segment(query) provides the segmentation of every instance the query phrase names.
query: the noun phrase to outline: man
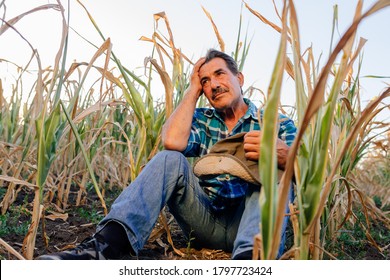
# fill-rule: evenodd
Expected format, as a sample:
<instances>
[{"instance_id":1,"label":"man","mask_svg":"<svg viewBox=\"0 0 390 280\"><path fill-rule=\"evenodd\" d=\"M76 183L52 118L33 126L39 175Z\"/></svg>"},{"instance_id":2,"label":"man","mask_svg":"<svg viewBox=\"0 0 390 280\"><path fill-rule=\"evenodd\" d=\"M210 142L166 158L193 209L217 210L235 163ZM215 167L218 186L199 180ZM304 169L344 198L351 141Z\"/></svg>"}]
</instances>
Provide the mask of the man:
<instances>
[{"instance_id":1,"label":"man","mask_svg":"<svg viewBox=\"0 0 390 280\"><path fill-rule=\"evenodd\" d=\"M163 144L166 150L159 153L148 163L140 174L122 193L113 204L109 213L99 224L95 235L85 240L73 250L42 256L38 259L121 259L130 254L137 255L147 240L163 207L167 205L186 236L192 236L194 246L225 250L232 253L232 259L252 259L252 254L254 237L259 231L260 211L258 202L260 187L230 174L222 174L201 179L196 177L186 157L200 157L206 155L214 144L220 140L242 132L246 132L243 142L246 160L258 161L260 140L261 133L255 105L241 94L245 76L238 71L236 62L229 56L216 50L209 50L206 57L199 59L194 66L189 86L180 104L164 125L162 133ZM292 121L281 114L280 121L279 138L277 144L278 167L284 169L289 148L295 136L296 129ZM213 108L196 108L197 101L203 93Z\"/></svg>"}]
</instances>

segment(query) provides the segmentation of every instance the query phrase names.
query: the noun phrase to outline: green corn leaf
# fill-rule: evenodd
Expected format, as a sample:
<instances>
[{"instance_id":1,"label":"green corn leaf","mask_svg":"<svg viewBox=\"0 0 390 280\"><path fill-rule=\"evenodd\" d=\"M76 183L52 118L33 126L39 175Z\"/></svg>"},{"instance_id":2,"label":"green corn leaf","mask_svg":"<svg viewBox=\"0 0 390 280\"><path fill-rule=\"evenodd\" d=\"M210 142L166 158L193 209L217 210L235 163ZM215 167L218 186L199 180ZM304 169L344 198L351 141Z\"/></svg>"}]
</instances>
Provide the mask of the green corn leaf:
<instances>
[{"instance_id":1,"label":"green corn leaf","mask_svg":"<svg viewBox=\"0 0 390 280\"><path fill-rule=\"evenodd\" d=\"M45 182L51 165L56 156L56 150L59 139L62 134L63 129L63 125L61 122L60 110L59 103L53 110L45 121L44 119L44 112L41 117L36 120L36 125L38 141L37 180L37 184L40 189L42 200L43 188Z\"/></svg>"},{"instance_id":2,"label":"green corn leaf","mask_svg":"<svg viewBox=\"0 0 390 280\"><path fill-rule=\"evenodd\" d=\"M262 136L260 149L259 170L262 183L260 203L261 213L261 233L263 246L262 247L263 251L262 255L266 258L275 258L276 252L271 251L272 243L272 238L276 238L274 242L279 243L277 239L280 238L280 234L274 235L275 227L276 210L278 205L277 188L277 165L276 148L278 121L278 110L281 88L286 61L287 28L284 28L281 34L281 38L278 52L269 88L267 101L264 110L262 128ZM287 8L284 5L283 14L283 24L286 25Z\"/></svg>"}]
</instances>

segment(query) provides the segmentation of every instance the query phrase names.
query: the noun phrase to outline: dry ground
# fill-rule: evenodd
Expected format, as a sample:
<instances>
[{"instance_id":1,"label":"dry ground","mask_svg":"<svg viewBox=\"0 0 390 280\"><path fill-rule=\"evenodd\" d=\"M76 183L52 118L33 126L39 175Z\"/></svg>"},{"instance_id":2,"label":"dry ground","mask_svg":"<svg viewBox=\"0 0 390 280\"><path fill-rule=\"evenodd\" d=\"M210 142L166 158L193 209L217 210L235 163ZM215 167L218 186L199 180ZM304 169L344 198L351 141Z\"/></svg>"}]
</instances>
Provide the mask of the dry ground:
<instances>
[{"instance_id":1,"label":"dry ground","mask_svg":"<svg viewBox=\"0 0 390 280\"><path fill-rule=\"evenodd\" d=\"M62 214L53 204L47 205L45 222L41 225L38 232L34 254L35 257L44 254L55 252L76 246L80 242L95 232L96 225L104 215L98 199L92 192L85 197L84 205L79 206L71 205ZM153 259L157 260L168 259L211 259L219 260L230 259L230 254L222 251L202 249L203 250L195 250L189 246L186 238L170 214L165 211L169 229L176 252L168 240L166 231L161 220L158 221L151 237L143 249L139 254L138 259ZM27 192L27 190L22 190L18 195L18 197L10 209L7 218L3 215L0 221L0 237L18 252L22 254L22 246L28 225L31 219L32 194ZM390 259L390 245L381 252L376 248L371 246L369 242L361 242L357 243L360 247L354 244L348 245L350 243L345 242L341 244L336 241L332 252L335 256L350 259ZM105 196L108 208L117 196L119 192L106 192ZM2 246L0 246L0 259L17 259L12 255ZM387 230L381 225L375 225L375 227L381 227L380 232L389 235ZM45 227L46 239L43 238L43 226ZM387 244L379 244L384 248ZM75 197L77 193L73 193L71 196ZM290 233L290 242L292 239L292 234ZM54 213L49 211L55 209ZM351 238L347 237L347 242ZM74 202L71 198L70 203ZM365 239L365 236L359 238ZM386 243L390 239L386 239Z\"/></svg>"},{"instance_id":2,"label":"dry ground","mask_svg":"<svg viewBox=\"0 0 390 280\"><path fill-rule=\"evenodd\" d=\"M99 200L93 194L89 194L83 206L71 206L63 213L59 213L57 208L54 215L50 210L56 208L53 204L48 205L44 225L41 224L37 236L34 257L44 254L56 252L73 247L95 232L96 225L103 216L102 208L99 209ZM205 249L197 250L189 247L186 238L170 214L164 210L174 247L177 249L176 253L167 238L167 232L160 218L156 225L151 237L136 259L160 259L230 259L230 254L222 251ZM26 200L26 195L31 196L31 194L20 192L17 200L13 205L10 213L18 216L16 227L22 228L30 222L30 216L26 210L31 207L31 202L25 206L21 206ZM2 232L0 237L21 254L24 235L12 230L7 233ZM9 253L0 245L0 255L2 259L16 259L13 255ZM109 206L118 194L114 193L108 193L109 197L106 202ZM6 227L10 229L15 228L9 222ZM47 237L43 239L43 225ZM46 245L45 239L49 242ZM55 220L51 217L57 217Z\"/></svg>"}]
</instances>

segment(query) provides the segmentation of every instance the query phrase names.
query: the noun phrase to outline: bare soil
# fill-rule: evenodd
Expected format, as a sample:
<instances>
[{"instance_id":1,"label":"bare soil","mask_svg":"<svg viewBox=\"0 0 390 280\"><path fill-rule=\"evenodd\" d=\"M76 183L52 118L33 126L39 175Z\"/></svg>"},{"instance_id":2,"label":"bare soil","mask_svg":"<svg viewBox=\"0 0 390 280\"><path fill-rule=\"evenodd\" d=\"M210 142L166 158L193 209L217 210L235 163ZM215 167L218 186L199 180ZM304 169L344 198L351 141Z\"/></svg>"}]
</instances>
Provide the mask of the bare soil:
<instances>
[{"instance_id":1,"label":"bare soil","mask_svg":"<svg viewBox=\"0 0 390 280\"><path fill-rule=\"evenodd\" d=\"M41 221L37 236L34 253L34 257L44 254L56 252L74 247L86 238L95 233L96 225L103 216L103 210L97 197L92 192L85 196L82 205L75 206L76 191L70 195L69 205L63 213L53 203L45 205L45 217L44 222ZM231 254L218 250L211 250L205 249L197 250L189 246L187 240L171 215L164 210L168 227L164 227L161 217L157 223L149 240L145 246L134 259L147 260L181 259L220 260L231 259ZM8 217L5 221L3 214L0 224L0 238L22 255L22 246L31 217L32 204L33 198L32 193L27 190L21 190L17 198L10 208ZM358 259L379 260L390 259L390 244L378 244L382 251L375 247L369 242L358 242L359 246L345 242L341 244L337 239L330 249L334 257L345 259ZM119 193L114 191L106 191L105 198L108 209ZM17 259L4 246L0 246L0 259ZM379 224L374 227L381 227L378 232L388 233L387 228ZM173 242L168 242L169 233ZM290 233L290 242L294 236ZM25 232L21 231L22 227L26 228ZM325 254L324 259L329 258Z\"/></svg>"},{"instance_id":2,"label":"bare soil","mask_svg":"<svg viewBox=\"0 0 390 280\"><path fill-rule=\"evenodd\" d=\"M86 238L94 234L98 222L103 216L103 208L99 207L100 203L97 197L92 193L87 196L83 205L77 206L71 205L62 213L58 213L58 208L53 204L46 205L45 217L44 222L41 221L36 240L34 258L40 255L61 251L74 247ZM154 260L175 259L200 259L205 260L210 259L230 259L231 255L220 250L206 250L208 249L196 250L188 246L187 240L171 215L166 210L162 210L169 227L165 227L160 218L155 227L148 242L134 259L146 260L150 259ZM17 212L18 218L18 223L21 225L29 223L31 219L31 215L26 211L21 211L22 208L31 212L32 206L32 194L21 191L10 210L11 215ZM22 255L22 246L25 235L12 232L0 236L6 242ZM0 259L17 259L11 254L2 246L0 246ZM109 207L118 194L114 192L106 192L106 202ZM30 197L26 206L18 206L26 202L26 196ZM168 229L172 242L168 242L168 233ZM6 225L10 228L14 225Z\"/></svg>"}]
</instances>

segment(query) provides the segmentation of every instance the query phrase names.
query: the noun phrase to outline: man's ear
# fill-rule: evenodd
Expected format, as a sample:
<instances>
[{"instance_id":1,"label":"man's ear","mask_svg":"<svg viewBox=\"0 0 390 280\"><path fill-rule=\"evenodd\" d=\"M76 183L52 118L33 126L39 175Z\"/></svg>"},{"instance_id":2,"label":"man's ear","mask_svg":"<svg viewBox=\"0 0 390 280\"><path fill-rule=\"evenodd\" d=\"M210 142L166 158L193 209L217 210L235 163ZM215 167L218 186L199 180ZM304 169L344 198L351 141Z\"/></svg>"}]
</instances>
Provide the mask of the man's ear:
<instances>
[{"instance_id":1,"label":"man's ear","mask_svg":"<svg viewBox=\"0 0 390 280\"><path fill-rule=\"evenodd\" d=\"M239 79L240 86L242 87L244 84L244 74L243 76L242 72L240 72L237 74L237 78Z\"/></svg>"}]
</instances>

